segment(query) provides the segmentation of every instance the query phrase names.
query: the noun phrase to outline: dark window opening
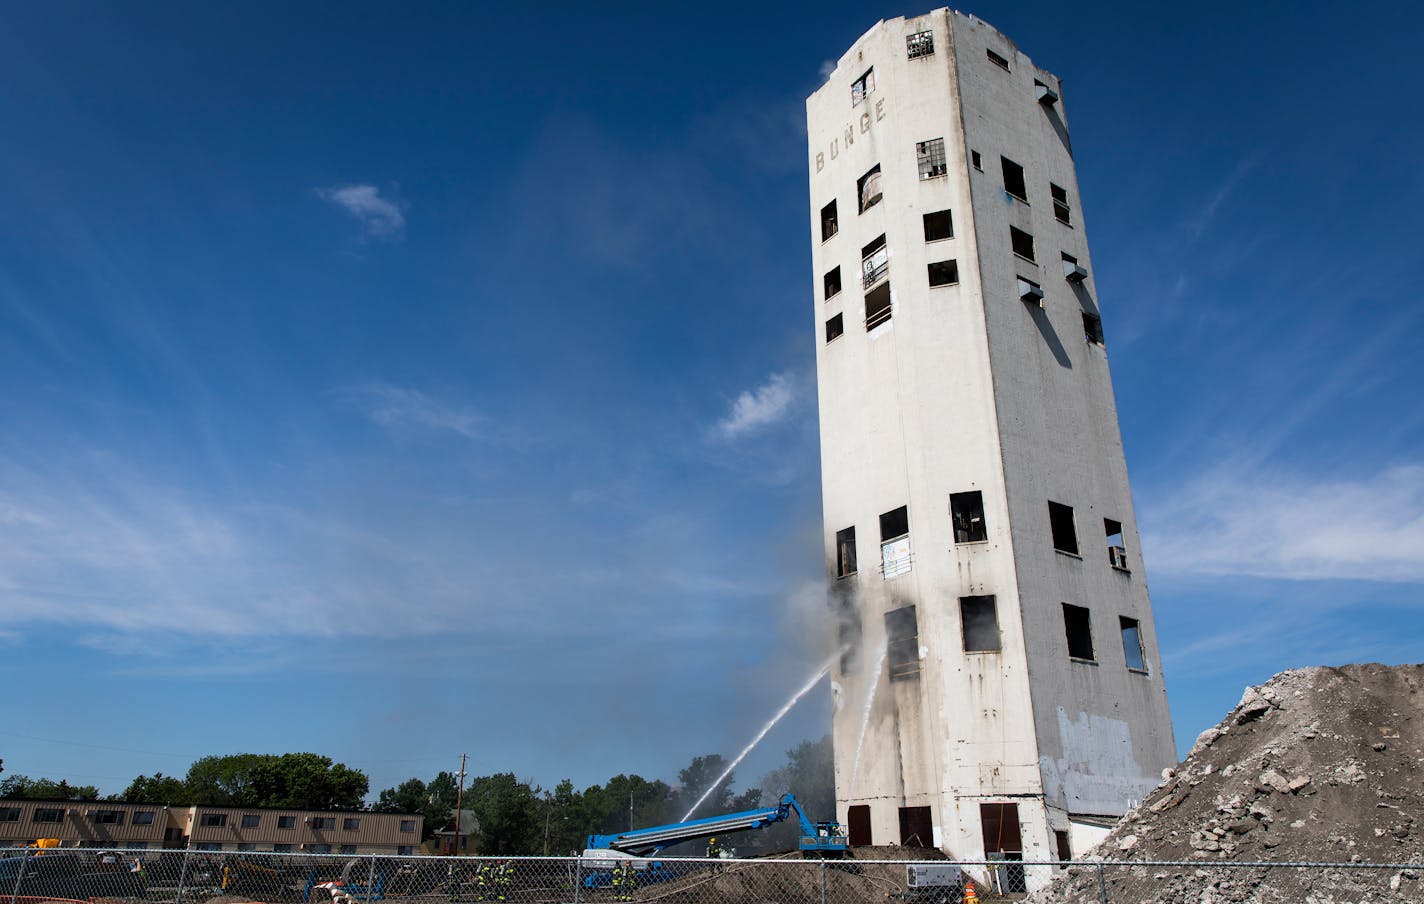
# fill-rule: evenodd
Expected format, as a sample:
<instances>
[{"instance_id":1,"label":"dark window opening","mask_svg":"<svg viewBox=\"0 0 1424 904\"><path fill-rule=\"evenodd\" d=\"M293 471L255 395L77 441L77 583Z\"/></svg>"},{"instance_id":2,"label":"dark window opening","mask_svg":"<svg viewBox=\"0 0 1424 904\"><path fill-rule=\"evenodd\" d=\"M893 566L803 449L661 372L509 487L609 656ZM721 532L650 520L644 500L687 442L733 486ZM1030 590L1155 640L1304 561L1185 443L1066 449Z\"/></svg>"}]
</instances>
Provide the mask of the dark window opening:
<instances>
[{"instance_id":1,"label":"dark window opening","mask_svg":"<svg viewBox=\"0 0 1424 904\"><path fill-rule=\"evenodd\" d=\"M908 506L903 506L881 515L879 519L881 538L883 543L909 534L908 517Z\"/></svg>"},{"instance_id":2,"label":"dark window opening","mask_svg":"<svg viewBox=\"0 0 1424 904\"><path fill-rule=\"evenodd\" d=\"M58 823L62 822L64 813L63 809L57 808L37 808L33 814L32 821L36 823Z\"/></svg>"},{"instance_id":3,"label":"dark window opening","mask_svg":"<svg viewBox=\"0 0 1424 904\"><path fill-rule=\"evenodd\" d=\"M260 814L244 814L241 819L241 828L257 828L260 824Z\"/></svg>"},{"instance_id":4,"label":"dark window opening","mask_svg":"<svg viewBox=\"0 0 1424 904\"><path fill-rule=\"evenodd\" d=\"M970 491L951 494L950 499L951 514L956 543L967 543L987 541L987 532L981 491Z\"/></svg>"},{"instance_id":5,"label":"dark window opening","mask_svg":"<svg viewBox=\"0 0 1424 904\"><path fill-rule=\"evenodd\" d=\"M150 811L137 811L132 814L131 819L131 825L137 826L142 825L153 825L154 813Z\"/></svg>"},{"instance_id":6,"label":"dark window opening","mask_svg":"<svg viewBox=\"0 0 1424 904\"><path fill-rule=\"evenodd\" d=\"M1016 862L1023 859L1020 823L1016 803L980 803L981 826L986 860L1010 862L994 869L998 891L1002 894L1020 894L1027 891L1025 867Z\"/></svg>"},{"instance_id":7,"label":"dark window opening","mask_svg":"<svg viewBox=\"0 0 1424 904\"><path fill-rule=\"evenodd\" d=\"M899 807L900 844L905 847L928 848L934 847L931 809L928 805L918 807Z\"/></svg>"},{"instance_id":8,"label":"dark window opening","mask_svg":"<svg viewBox=\"0 0 1424 904\"><path fill-rule=\"evenodd\" d=\"M1073 508L1050 500L1048 504L1053 545L1056 550L1075 555L1079 554Z\"/></svg>"},{"instance_id":9,"label":"dark window opening","mask_svg":"<svg viewBox=\"0 0 1424 904\"><path fill-rule=\"evenodd\" d=\"M1088 608L1062 603L1065 622L1065 630L1070 658L1087 661L1095 661L1090 621L1090 614Z\"/></svg>"},{"instance_id":10,"label":"dark window opening","mask_svg":"<svg viewBox=\"0 0 1424 904\"><path fill-rule=\"evenodd\" d=\"M884 616L887 640L887 658L890 679L894 681L915 678L920 671L919 647L916 612L915 606L907 606L887 612Z\"/></svg>"},{"instance_id":11,"label":"dark window opening","mask_svg":"<svg viewBox=\"0 0 1424 904\"><path fill-rule=\"evenodd\" d=\"M992 595L961 597L959 601L960 607L963 647L966 652L996 652L1001 650L999 627L997 621L996 598Z\"/></svg>"},{"instance_id":12,"label":"dark window opening","mask_svg":"<svg viewBox=\"0 0 1424 904\"><path fill-rule=\"evenodd\" d=\"M19 822L21 810L17 807L4 807L0 809L0 822Z\"/></svg>"},{"instance_id":13,"label":"dark window opening","mask_svg":"<svg viewBox=\"0 0 1424 904\"><path fill-rule=\"evenodd\" d=\"M924 31L907 36L907 59L915 59L933 55L934 51L933 31Z\"/></svg>"},{"instance_id":14,"label":"dark window opening","mask_svg":"<svg viewBox=\"0 0 1424 904\"><path fill-rule=\"evenodd\" d=\"M415 830L415 819L401 819L399 823L399 831L403 833L413 833Z\"/></svg>"},{"instance_id":15,"label":"dark window opening","mask_svg":"<svg viewBox=\"0 0 1424 904\"><path fill-rule=\"evenodd\" d=\"M953 238L953 231L952 212L949 209L923 214L923 228L926 242L936 241Z\"/></svg>"},{"instance_id":16,"label":"dark window opening","mask_svg":"<svg viewBox=\"0 0 1424 904\"><path fill-rule=\"evenodd\" d=\"M339 853L348 855L357 853L357 846L353 844L342 844L339 849Z\"/></svg>"},{"instance_id":17,"label":"dark window opening","mask_svg":"<svg viewBox=\"0 0 1424 904\"><path fill-rule=\"evenodd\" d=\"M844 325L843 314L838 313L825 322L825 341L828 343L844 334Z\"/></svg>"},{"instance_id":18,"label":"dark window opening","mask_svg":"<svg viewBox=\"0 0 1424 904\"><path fill-rule=\"evenodd\" d=\"M1055 218L1060 222L1066 225L1071 225L1071 209L1068 203L1066 189L1050 182L1050 188Z\"/></svg>"},{"instance_id":19,"label":"dark window opening","mask_svg":"<svg viewBox=\"0 0 1424 904\"><path fill-rule=\"evenodd\" d=\"M1007 158L1001 157L1004 189L1007 193L1027 203L1027 194L1025 176L1023 167Z\"/></svg>"},{"instance_id":20,"label":"dark window opening","mask_svg":"<svg viewBox=\"0 0 1424 904\"><path fill-rule=\"evenodd\" d=\"M293 816L278 816L278 829L290 829L295 827L296 818Z\"/></svg>"},{"instance_id":21,"label":"dark window opening","mask_svg":"<svg viewBox=\"0 0 1424 904\"><path fill-rule=\"evenodd\" d=\"M360 818L356 817L347 817L343 819L343 831L358 831L360 827Z\"/></svg>"},{"instance_id":22,"label":"dark window opening","mask_svg":"<svg viewBox=\"0 0 1424 904\"><path fill-rule=\"evenodd\" d=\"M849 805L847 817L848 843L854 847L867 846L872 844L871 817L869 805Z\"/></svg>"},{"instance_id":23,"label":"dark window opening","mask_svg":"<svg viewBox=\"0 0 1424 904\"><path fill-rule=\"evenodd\" d=\"M823 300L828 300L841 292L842 287L840 266L838 266L826 273L823 279Z\"/></svg>"},{"instance_id":24,"label":"dark window opening","mask_svg":"<svg viewBox=\"0 0 1424 904\"><path fill-rule=\"evenodd\" d=\"M875 91L875 80L873 67L852 84L852 100L853 106L858 106L867 96Z\"/></svg>"},{"instance_id":25,"label":"dark window opening","mask_svg":"<svg viewBox=\"0 0 1424 904\"><path fill-rule=\"evenodd\" d=\"M1011 68L1007 59L991 49L986 49L986 54L989 61L1007 71Z\"/></svg>"},{"instance_id":26,"label":"dark window opening","mask_svg":"<svg viewBox=\"0 0 1424 904\"><path fill-rule=\"evenodd\" d=\"M937 138L916 143L916 148L919 178L923 181L947 175L947 165L943 138Z\"/></svg>"},{"instance_id":27,"label":"dark window opening","mask_svg":"<svg viewBox=\"0 0 1424 904\"><path fill-rule=\"evenodd\" d=\"M890 284L886 282L867 293L865 297L865 328L869 330L891 319L892 311Z\"/></svg>"},{"instance_id":28,"label":"dark window opening","mask_svg":"<svg viewBox=\"0 0 1424 904\"><path fill-rule=\"evenodd\" d=\"M311 820L311 828L315 830L335 830L335 817L313 817Z\"/></svg>"},{"instance_id":29,"label":"dark window opening","mask_svg":"<svg viewBox=\"0 0 1424 904\"><path fill-rule=\"evenodd\" d=\"M857 181L857 194L859 201L859 212L864 212L882 200L881 181L881 166L877 163Z\"/></svg>"},{"instance_id":30,"label":"dark window opening","mask_svg":"<svg viewBox=\"0 0 1424 904\"><path fill-rule=\"evenodd\" d=\"M1104 346L1105 342L1101 318L1094 314L1084 311L1082 317L1085 337L1088 342Z\"/></svg>"},{"instance_id":31,"label":"dark window opening","mask_svg":"<svg viewBox=\"0 0 1424 904\"><path fill-rule=\"evenodd\" d=\"M952 260L937 262L928 263L928 278L930 287L953 285L958 284L959 280L957 261Z\"/></svg>"},{"instance_id":32,"label":"dark window opening","mask_svg":"<svg viewBox=\"0 0 1424 904\"><path fill-rule=\"evenodd\" d=\"M977 151L971 150L971 161L972 165L976 170L983 171L981 154Z\"/></svg>"},{"instance_id":33,"label":"dark window opening","mask_svg":"<svg viewBox=\"0 0 1424 904\"><path fill-rule=\"evenodd\" d=\"M1121 522L1105 518L1104 522L1109 561L1114 569L1127 570L1127 558Z\"/></svg>"},{"instance_id":34,"label":"dark window opening","mask_svg":"<svg viewBox=\"0 0 1424 904\"><path fill-rule=\"evenodd\" d=\"M209 813L203 815L200 821L200 825L206 827L221 827L226 825L227 821L227 814L221 814Z\"/></svg>"},{"instance_id":35,"label":"dark window opening","mask_svg":"<svg viewBox=\"0 0 1424 904\"><path fill-rule=\"evenodd\" d=\"M888 248L886 242L886 237L883 233L862 248L862 271L864 288L869 288L888 275Z\"/></svg>"},{"instance_id":36,"label":"dark window opening","mask_svg":"<svg viewBox=\"0 0 1424 904\"><path fill-rule=\"evenodd\" d=\"M1140 625L1137 619L1121 616L1119 620L1126 664L1128 669L1145 673L1146 667L1141 638Z\"/></svg>"},{"instance_id":37,"label":"dark window opening","mask_svg":"<svg viewBox=\"0 0 1424 904\"><path fill-rule=\"evenodd\" d=\"M95 812L93 819L94 823L99 824L105 824L122 825L124 812L116 810L101 810Z\"/></svg>"},{"instance_id":38,"label":"dark window opening","mask_svg":"<svg viewBox=\"0 0 1424 904\"><path fill-rule=\"evenodd\" d=\"M1054 833L1057 859L1061 861L1067 861L1071 859L1071 850L1069 842L1069 833L1064 830L1055 830Z\"/></svg>"},{"instance_id":39,"label":"dark window opening","mask_svg":"<svg viewBox=\"0 0 1424 904\"><path fill-rule=\"evenodd\" d=\"M852 526L836 532L837 577L846 577L856 573L857 567L855 528Z\"/></svg>"},{"instance_id":40,"label":"dark window opening","mask_svg":"<svg viewBox=\"0 0 1424 904\"><path fill-rule=\"evenodd\" d=\"M834 236L838 231L837 202L834 200L821 209L821 233L823 242Z\"/></svg>"},{"instance_id":41,"label":"dark window opening","mask_svg":"<svg viewBox=\"0 0 1424 904\"><path fill-rule=\"evenodd\" d=\"M1031 262L1035 261L1034 239L1031 234L1010 225L1011 243L1014 254Z\"/></svg>"}]
</instances>

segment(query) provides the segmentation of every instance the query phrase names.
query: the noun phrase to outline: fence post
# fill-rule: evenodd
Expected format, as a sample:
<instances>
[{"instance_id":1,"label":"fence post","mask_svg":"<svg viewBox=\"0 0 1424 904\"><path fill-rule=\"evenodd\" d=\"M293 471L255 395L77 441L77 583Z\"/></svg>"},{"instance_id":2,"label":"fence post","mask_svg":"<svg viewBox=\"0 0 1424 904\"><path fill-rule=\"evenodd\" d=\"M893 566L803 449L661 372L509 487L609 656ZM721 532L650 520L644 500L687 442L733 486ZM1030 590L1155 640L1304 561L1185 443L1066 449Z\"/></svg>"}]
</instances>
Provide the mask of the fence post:
<instances>
[{"instance_id":1,"label":"fence post","mask_svg":"<svg viewBox=\"0 0 1424 904\"><path fill-rule=\"evenodd\" d=\"M181 866L179 880L175 897L175 904L182 904L182 900L191 851L190 849L185 849Z\"/></svg>"},{"instance_id":2,"label":"fence post","mask_svg":"<svg viewBox=\"0 0 1424 904\"><path fill-rule=\"evenodd\" d=\"M820 861L820 904L826 904L827 894L827 866L826 861L823 857Z\"/></svg>"},{"instance_id":3,"label":"fence post","mask_svg":"<svg viewBox=\"0 0 1424 904\"><path fill-rule=\"evenodd\" d=\"M25 853L21 856L9 904L16 904L20 889L21 884L30 864L33 854Z\"/></svg>"},{"instance_id":4,"label":"fence post","mask_svg":"<svg viewBox=\"0 0 1424 904\"><path fill-rule=\"evenodd\" d=\"M575 862L574 900L574 904L579 904L582 884L582 856L577 856Z\"/></svg>"},{"instance_id":5,"label":"fence post","mask_svg":"<svg viewBox=\"0 0 1424 904\"><path fill-rule=\"evenodd\" d=\"M1108 904L1109 901L1106 888L1102 862L1100 860L1096 865L1098 881L1100 893L1101 904Z\"/></svg>"},{"instance_id":6,"label":"fence post","mask_svg":"<svg viewBox=\"0 0 1424 904\"><path fill-rule=\"evenodd\" d=\"M372 853L367 888L366 901L373 902L377 901L375 888L376 880L376 855Z\"/></svg>"}]
</instances>

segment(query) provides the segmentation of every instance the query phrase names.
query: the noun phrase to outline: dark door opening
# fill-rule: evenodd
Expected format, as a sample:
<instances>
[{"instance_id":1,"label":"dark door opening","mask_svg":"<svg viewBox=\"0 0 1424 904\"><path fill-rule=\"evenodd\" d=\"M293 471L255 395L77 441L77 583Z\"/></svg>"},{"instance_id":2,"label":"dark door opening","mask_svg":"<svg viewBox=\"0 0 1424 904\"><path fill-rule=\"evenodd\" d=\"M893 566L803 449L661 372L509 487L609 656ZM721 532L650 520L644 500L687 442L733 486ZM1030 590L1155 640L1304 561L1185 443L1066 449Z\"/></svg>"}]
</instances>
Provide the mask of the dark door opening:
<instances>
[{"instance_id":1,"label":"dark door opening","mask_svg":"<svg viewBox=\"0 0 1424 904\"><path fill-rule=\"evenodd\" d=\"M980 805L985 860L1022 861L1022 844L1020 824L1016 804L1004 802L1000 803L984 803ZM1026 892L1024 866L1012 863L994 868L995 884L1001 894Z\"/></svg>"},{"instance_id":2,"label":"dark door opening","mask_svg":"<svg viewBox=\"0 0 1424 904\"><path fill-rule=\"evenodd\" d=\"M900 836L900 845L907 847L933 848L933 835L930 806L904 807L899 809Z\"/></svg>"},{"instance_id":3,"label":"dark door opening","mask_svg":"<svg viewBox=\"0 0 1424 904\"><path fill-rule=\"evenodd\" d=\"M854 805L849 807L847 822L849 841L850 846L868 846L872 844L870 812L869 805Z\"/></svg>"}]
</instances>

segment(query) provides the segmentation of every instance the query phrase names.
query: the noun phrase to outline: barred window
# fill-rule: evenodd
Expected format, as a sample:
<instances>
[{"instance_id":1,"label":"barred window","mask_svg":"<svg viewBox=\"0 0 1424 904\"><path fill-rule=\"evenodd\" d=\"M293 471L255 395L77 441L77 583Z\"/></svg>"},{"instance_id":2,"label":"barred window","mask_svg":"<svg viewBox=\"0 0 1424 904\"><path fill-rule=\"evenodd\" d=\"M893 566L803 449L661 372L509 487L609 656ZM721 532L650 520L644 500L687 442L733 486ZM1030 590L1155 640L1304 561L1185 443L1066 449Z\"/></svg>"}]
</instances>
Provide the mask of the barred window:
<instances>
[{"instance_id":1,"label":"barred window","mask_svg":"<svg viewBox=\"0 0 1424 904\"><path fill-rule=\"evenodd\" d=\"M913 59L933 55L934 51L933 31L924 31L907 36L907 55L909 59Z\"/></svg>"},{"instance_id":2,"label":"barred window","mask_svg":"<svg viewBox=\"0 0 1424 904\"><path fill-rule=\"evenodd\" d=\"M947 169L943 138L938 138L916 143L919 177L922 181L947 175Z\"/></svg>"}]
</instances>

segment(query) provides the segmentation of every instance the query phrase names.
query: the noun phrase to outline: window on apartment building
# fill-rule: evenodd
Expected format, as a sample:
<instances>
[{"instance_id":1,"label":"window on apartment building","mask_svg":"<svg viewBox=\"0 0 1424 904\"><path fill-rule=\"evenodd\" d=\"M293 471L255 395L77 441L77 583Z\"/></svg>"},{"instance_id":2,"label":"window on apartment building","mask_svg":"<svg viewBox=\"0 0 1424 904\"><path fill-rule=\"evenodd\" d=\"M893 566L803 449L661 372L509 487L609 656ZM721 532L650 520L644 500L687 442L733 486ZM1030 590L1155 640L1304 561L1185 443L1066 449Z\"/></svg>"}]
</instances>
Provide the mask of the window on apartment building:
<instances>
[{"instance_id":1,"label":"window on apartment building","mask_svg":"<svg viewBox=\"0 0 1424 904\"><path fill-rule=\"evenodd\" d=\"M296 820L295 816L288 815L278 816L277 828L282 829L290 829L295 828Z\"/></svg>"},{"instance_id":2,"label":"window on apartment building","mask_svg":"<svg viewBox=\"0 0 1424 904\"><path fill-rule=\"evenodd\" d=\"M889 283L885 282L865 294L865 326L868 331L892 318L892 303Z\"/></svg>"},{"instance_id":3,"label":"window on apartment building","mask_svg":"<svg viewBox=\"0 0 1424 904\"><path fill-rule=\"evenodd\" d=\"M907 36L907 59L915 59L929 56L934 54L933 31L921 31Z\"/></svg>"},{"instance_id":4,"label":"window on apartment building","mask_svg":"<svg viewBox=\"0 0 1424 904\"><path fill-rule=\"evenodd\" d=\"M927 265L929 286L934 287L959 284L959 277L956 259L946 261L932 262Z\"/></svg>"},{"instance_id":5,"label":"window on apartment building","mask_svg":"<svg viewBox=\"0 0 1424 904\"><path fill-rule=\"evenodd\" d=\"M1064 615L1066 636L1070 658L1087 661L1095 661L1090 621L1089 609L1063 602L1062 606Z\"/></svg>"},{"instance_id":6,"label":"window on apartment building","mask_svg":"<svg viewBox=\"0 0 1424 904\"><path fill-rule=\"evenodd\" d=\"M852 106L857 106L875 91L875 79L873 67L865 72L861 77L852 83Z\"/></svg>"},{"instance_id":7,"label":"window on apartment building","mask_svg":"<svg viewBox=\"0 0 1424 904\"><path fill-rule=\"evenodd\" d=\"M1120 615L1119 622L1127 668L1134 671L1145 672L1146 668L1141 638L1139 620Z\"/></svg>"},{"instance_id":8,"label":"window on apartment building","mask_svg":"<svg viewBox=\"0 0 1424 904\"><path fill-rule=\"evenodd\" d=\"M1104 346L1105 342L1101 318L1097 315L1090 312L1084 311L1082 318L1086 342Z\"/></svg>"},{"instance_id":9,"label":"window on apartment building","mask_svg":"<svg viewBox=\"0 0 1424 904\"><path fill-rule=\"evenodd\" d=\"M944 210L927 213L923 215L923 225L925 241L930 242L953 238L953 223L951 210Z\"/></svg>"},{"instance_id":10,"label":"window on apartment building","mask_svg":"<svg viewBox=\"0 0 1424 904\"><path fill-rule=\"evenodd\" d=\"M862 213L879 203L882 199L881 178L881 166L877 163L857 181L857 192L859 211Z\"/></svg>"},{"instance_id":11,"label":"window on apartment building","mask_svg":"<svg viewBox=\"0 0 1424 904\"><path fill-rule=\"evenodd\" d=\"M59 823L63 821L64 811L62 808L37 808L33 813L32 822L37 823Z\"/></svg>"},{"instance_id":12,"label":"window on apartment building","mask_svg":"<svg viewBox=\"0 0 1424 904\"><path fill-rule=\"evenodd\" d=\"M823 242L837 234L838 230L837 201L833 200L821 209L821 233Z\"/></svg>"},{"instance_id":13,"label":"window on apartment building","mask_svg":"<svg viewBox=\"0 0 1424 904\"><path fill-rule=\"evenodd\" d=\"M151 811L136 811L131 814L130 821L131 825L135 826L146 825L152 825L154 821L154 813Z\"/></svg>"},{"instance_id":14,"label":"window on apartment building","mask_svg":"<svg viewBox=\"0 0 1424 904\"><path fill-rule=\"evenodd\" d=\"M971 163L974 169L982 172L983 171L981 154L977 151L971 150Z\"/></svg>"},{"instance_id":15,"label":"window on apartment building","mask_svg":"<svg viewBox=\"0 0 1424 904\"><path fill-rule=\"evenodd\" d=\"M1073 507L1052 501L1048 501L1048 506L1053 545L1055 550L1075 555L1079 554Z\"/></svg>"},{"instance_id":16,"label":"window on apartment building","mask_svg":"<svg viewBox=\"0 0 1424 904\"><path fill-rule=\"evenodd\" d=\"M94 812L92 819L95 824L122 825L124 816L123 811L115 810L99 810Z\"/></svg>"},{"instance_id":17,"label":"window on apartment building","mask_svg":"<svg viewBox=\"0 0 1424 904\"><path fill-rule=\"evenodd\" d=\"M200 825L206 827L221 827L227 825L227 814L213 813L205 813L200 818Z\"/></svg>"},{"instance_id":18,"label":"window on apartment building","mask_svg":"<svg viewBox=\"0 0 1424 904\"><path fill-rule=\"evenodd\" d=\"M952 523L955 537L955 543L987 542L987 532L982 495L979 490L950 494L950 506Z\"/></svg>"},{"instance_id":19,"label":"window on apartment building","mask_svg":"<svg viewBox=\"0 0 1424 904\"><path fill-rule=\"evenodd\" d=\"M195 846L198 851L219 851L223 850L223 844L218 842L198 842Z\"/></svg>"},{"instance_id":20,"label":"window on apartment building","mask_svg":"<svg viewBox=\"0 0 1424 904\"><path fill-rule=\"evenodd\" d=\"M837 573L838 578L849 576L857 572L856 541L854 525L837 532L836 537Z\"/></svg>"},{"instance_id":21,"label":"window on apartment building","mask_svg":"<svg viewBox=\"0 0 1424 904\"><path fill-rule=\"evenodd\" d=\"M1001 157L1001 164L1004 189L1007 193L1020 200L1027 202L1027 194L1024 167L1005 157Z\"/></svg>"},{"instance_id":22,"label":"window on apartment building","mask_svg":"<svg viewBox=\"0 0 1424 904\"><path fill-rule=\"evenodd\" d=\"M1071 209L1068 202L1066 189L1050 182L1050 188L1055 218L1061 223L1071 226Z\"/></svg>"},{"instance_id":23,"label":"window on apartment building","mask_svg":"<svg viewBox=\"0 0 1424 904\"><path fill-rule=\"evenodd\" d=\"M920 672L919 646L916 611L915 606L907 606L886 612L884 618L887 641L887 662L891 681L915 678Z\"/></svg>"},{"instance_id":24,"label":"window on apartment building","mask_svg":"<svg viewBox=\"0 0 1424 904\"><path fill-rule=\"evenodd\" d=\"M339 853L348 855L357 853L357 846L353 844L342 844L339 849Z\"/></svg>"},{"instance_id":25,"label":"window on apartment building","mask_svg":"<svg viewBox=\"0 0 1424 904\"><path fill-rule=\"evenodd\" d=\"M863 287L868 289L888 275L888 250L885 234L881 234L862 248L862 265Z\"/></svg>"},{"instance_id":26,"label":"window on apartment building","mask_svg":"<svg viewBox=\"0 0 1424 904\"><path fill-rule=\"evenodd\" d=\"M881 550L882 558L882 573L884 577L889 578L908 573L912 568L912 559L909 538L908 508L903 506L894 510L884 513L880 517Z\"/></svg>"},{"instance_id":27,"label":"window on apartment building","mask_svg":"<svg viewBox=\"0 0 1424 904\"><path fill-rule=\"evenodd\" d=\"M148 847L148 842L144 841L126 841L122 844L124 848L129 849L146 850Z\"/></svg>"},{"instance_id":28,"label":"window on apartment building","mask_svg":"<svg viewBox=\"0 0 1424 904\"><path fill-rule=\"evenodd\" d=\"M844 321L843 314L838 313L826 321L825 326L825 341L828 343L840 337L844 332Z\"/></svg>"},{"instance_id":29,"label":"window on apartment building","mask_svg":"<svg viewBox=\"0 0 1424 904\"><path fill-rule=\"evenodd\" d=\"M916 143L916 148L919 178L921 181L947 176L947 165L943 138L936 138Z\"/></svg>"},{"instance_id":30,"label":"window on apartment building","mask_svg":"<svg viewBox=\"0 0 1424 904\"><path fill-rule=\"evenodd\" d=\"M256 828L260 826L261 817L260 814L243 814L241 818L241 828Z\"/></svg>"},{"instance_id":31,"label":"window on apartment building","mask_svg":"<svg viewBox=\"0 0 1424 904\"><path fill-rule=\"evenodd\" d=\"M830 271L826 273L823 279L823 300L828 300L838 294L839 294L842 288L841 273L840 267L836 266Z\"/></svg>"},{"instance_id":32,"label":"window on apartment building","mask_svg":"<svg viewBox=\"0 0 1424 904\"><path fill-rule=\"evenodd\" d=\"M415 832L415 825L416 821L413 819L401 819L399 823L399 831L405 833L411 833Z\"/></svg>"},{"instance_id":33,"label":"window on apartment building","mask_svg":"<svg viewBox=\"0 0 1424 904\"><path fill-rule=\"evenodd\" d=\"M355 817L347 817L343 819L343 831L358 831L360 827L361 818Z\"/></svg>"},{"instance_id":34,"label":"window on apartment building","mask_svg":"<svg viewBox=\"0 0 1424 904\"><path fill-rule=\"evenodd\" d=\"M272 847L273 852L282 853L291 852L294 846L290 843L275 843Z\"/></svg>"},{"instance_id":35,"label":"window on apartment building","mask_svg":"<svg viewBox=\"0 0 1424 904\"><path fill-rule=\"evenodd\" d=\"M409 845L400 845L398 848L398 856L410 856L413 852L413 846Z\"/></svg>"},{"instance_id":36,"label":"window on apartment building","mask_svg":"<svg viewBox=\"0 0 1424 904\"><path fill-rule=\"evenodd\" d=\"M1014 254L1031 262L1035 261L1034 239L1031 234L1010 225L1011 243L1012 249Z\"/></svg>"},{"instance_id":37,"label":"window on apartment building","mask_svg":"<svg viewBox=\"0 0 1424 904\"><path fill-rule=\"evenodd\" d=\"M336 821L335 817L311 817L311 828L314 830L334 830L336 826Z\"/></svg>"},{"instance_id":38,"label":"window on apartment building","mask_svg":"<svg viewBox=\"0 0 1424 904\"><path fill-rule=\"evenodd\" d=\"M21 810L17 807L0 807L0 822L19 822Z\"/></svg>"},{"instance_id":39,"label":"window on apartment building","mask_svg":"<svg viewBox=\"0 0 1424 904\"><path fill-rule=\"evenodd\" d=\"M989 61L1007 71L1010 69L1009 61L1004 57L991 49L986 49L986 54Z\"/></svg>"},{"instance_id":40,"label":"window on apartment building","mask_svg":"<svg viewBox=\"0 0 1424 904\"><path fill-rule=\"evenodd\" d=\"M1114 569L1127 570L1127 559L1122 524L1118 521L1111 519L1104 519L1105 531L1109 562Z\"/></svg>"},{"instance_id":41,"label":"window on apartment building","mask_svg":"<svg viewBox=\"0 0 1424 904\"><path fill-rule=\"evenodd\" d=\"M963 647L966 652L996 652L1002 650L997 619L996 599L994 595L965 596L959 599L963 642Z\"/></svg>"},{"instance_id":42,"label":"window on apartment building","mask_svg":"<svg viewBox=\"0 0 1424 904\"><path fill-rule=\"evenodd\" d=\"M330 843L317 843L313 844L308 844L303 846L306 851L310 853L323 854L328 854L332 853L333 847Z\"/></svg>"},{"instance_id":43,"label":"window on apartment building","mask_svg":"<svg viewBox=\"0 0 1424 904\"><path fill-rule=\"evenodd\" d=\"M256 845L252 843L237 843L237 851L242 852L251 852L256 850Z\"/></svg>"}]
</instances>

